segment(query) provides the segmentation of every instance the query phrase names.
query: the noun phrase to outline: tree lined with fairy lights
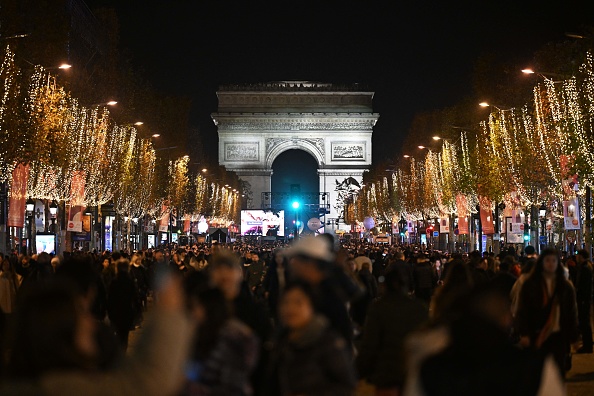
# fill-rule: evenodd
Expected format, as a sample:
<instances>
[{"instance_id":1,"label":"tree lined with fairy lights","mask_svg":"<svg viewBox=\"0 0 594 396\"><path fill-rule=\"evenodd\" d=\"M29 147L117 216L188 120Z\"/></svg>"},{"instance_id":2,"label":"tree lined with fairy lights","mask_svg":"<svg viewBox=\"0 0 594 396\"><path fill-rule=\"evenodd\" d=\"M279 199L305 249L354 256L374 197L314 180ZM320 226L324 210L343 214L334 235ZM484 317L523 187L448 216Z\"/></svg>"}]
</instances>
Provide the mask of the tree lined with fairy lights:
<instances>
[{"instance_id":1,"label":"tree lined with fairy lights","mask_svg":"<svg viewBox=\"0 0 594 396\"><path fill-rule=\"evenodd\" d=\"M38 65L28 76L24 76L14 61L15 54L7 46L0 70L0 181L11 182L13 168L20 163L29 164L27 195L31 198L61 201L69 204L73 200L71 185L73 178L84 178L84 196L80 204L95 206L113 202L116 212L123 216L138 217L146 214L154 216L160 214L161 205L166 202L180 214L194 216L207 213L221 223L231 223L239 219L240 193L230 189L238 184L237 178L228 172L223 172L218 180L209 180L203 175L194 176L188 170L188 156L169 162L166 173L159 170L159 159L150 140L140 138L135 127L116 124L105 107L84 107L64 89L48 71Z\"/></svg>"},{"instance_id":2,"label":"tree lined with fairy lights","mask_svg":"<svg viewBox=\"0 0 594 396\"><path fill-rule=\"evenodd\" d=\"M564 180L579 174L580 185L592 186L594 179L594 66L592 54L588 52L577 75L561 81L546 79L533 87L533 100L520 108L504 109L494 108L487 120L482 121L475 130L462 132L456 144L444 141L440 150L428 150L423 160L410 159L410 164L401 166L393 171L390 177L389 188L392 199L384 199L387 177L379 175L368 180L357 196L349 202L346 212L351 220L361 221L368 216L384 219L393 214L413 219L424 219L444 216L459 212L468 213L476 211L476 205L491 206L501 201L512 207L540 206L543 202L558 203L567 198L568 190L563 188ZM456 207L456 198L459 194L464 196L467 208ZM583 188L577 194L583 194Z\"/></svg>"}]
</instances>

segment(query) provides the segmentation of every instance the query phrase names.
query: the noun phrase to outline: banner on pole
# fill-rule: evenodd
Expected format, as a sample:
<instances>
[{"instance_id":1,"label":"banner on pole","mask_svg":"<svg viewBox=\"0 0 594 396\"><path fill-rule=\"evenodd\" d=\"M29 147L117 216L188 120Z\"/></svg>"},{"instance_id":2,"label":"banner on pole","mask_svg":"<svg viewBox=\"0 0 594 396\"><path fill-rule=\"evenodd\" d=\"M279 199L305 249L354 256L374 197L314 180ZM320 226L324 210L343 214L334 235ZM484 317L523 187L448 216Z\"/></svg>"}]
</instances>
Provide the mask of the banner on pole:
<instances>
[{"instance_id":1,"label":"banner on pole","mask_svg":"<svg viewBox=\"0 0 594 396\"><path fill-rule=\"evenodd\" d=\"M449 217L444 217L440 219L440 226L439 233L443 234L445 233L449 233L450 231L450 221Z\"/></svg>"},{"instance_id":2,"label":"banner on pole","mask_svg":"<svg viewBox=\"0 0 594 396\"><path fill-rule=\"evenodd\" d=\"M29 175L29 165L18 164L14 169L12 175L12 181L10 190L9 207L7 223L7 227L16 227L23 228L25 220L27 184Z\"/></svg>"},{"instance_id":3,"label":"banner on pole","mask_svg":"<svg viewBox=\"0 0 594 396\"><path fill-rule=\"evenodd\" d=\"M490 235L494 234L494 227L491 208L491 204L490 200L484 198L479 200L480 202L480 214L482 230L483 235Z\"/></svg>"},{"instance_id":4,"label":"banner on pole","mask_svg":"<svg viewBox=\"0 0 594 396\"><path fill-rule=\"evenodd\" d=\"M168 232L169 228L169 219L170 215L168 206L166 204L162 204L162 212L161 210L162 215L160 220L159 229L160 232Z\"/></svg>"},{"instance_id":5,"label":"banner on pole","mask_svg":"<svg viewBox=\"0 0 594 396\"><path fill-rule=\"evenodd\" d=\"M83 214L85 207L81 206L71 206L69 212L68 220L67 231L80 233L83 232Z\"/></svg>"},{"instance_id":6,"label":"banner on pole","mask_svg":"<svg viewBox=\"0 0 594 396\"><path fill-rule=\"evenodd\" d=\"M580 215L578 199L579 198L575 197L571 199L563 202L564 226L565 230L580 230Z\"/></svg>"},{"instance_id":7,"label":"banner on pole","mask_svg":"<svg viewBox=\"0 0 594 396\"><path fill-rule=\"evenodd\" d=\"M458 235L465 235L469 234L468 220L467 205L467 200L466 196L462 195L456 195L456 204L458 211Z\"/></svg>"}]
</instances>

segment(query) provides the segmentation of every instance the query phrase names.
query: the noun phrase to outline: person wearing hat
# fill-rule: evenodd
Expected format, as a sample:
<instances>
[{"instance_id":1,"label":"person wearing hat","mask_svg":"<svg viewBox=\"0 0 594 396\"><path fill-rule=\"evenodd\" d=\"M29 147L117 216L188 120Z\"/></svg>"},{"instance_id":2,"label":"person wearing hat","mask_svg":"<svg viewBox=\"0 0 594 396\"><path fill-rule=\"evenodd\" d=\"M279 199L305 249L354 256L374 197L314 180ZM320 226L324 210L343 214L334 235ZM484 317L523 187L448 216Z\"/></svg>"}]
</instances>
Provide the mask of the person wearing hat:
<instances>
[{"instance_id":1,"label":"person wearing hat","mask_svg":"<svg viewBox=\"0 0 594 396\"><path fill-rule=\"evenodd\" d=\"M291 279L303 281L311 286L318 311L327 318L332 328L344 338L348 345L352 348L353 336L353 326L347 308L348 298L349 292L344 285L342 279L337 274L336 266L334 262L335 256L333 249L327 238L310 236L301 238L285 251L289 264L289 272Z\"/></svg>"}]
</instances>

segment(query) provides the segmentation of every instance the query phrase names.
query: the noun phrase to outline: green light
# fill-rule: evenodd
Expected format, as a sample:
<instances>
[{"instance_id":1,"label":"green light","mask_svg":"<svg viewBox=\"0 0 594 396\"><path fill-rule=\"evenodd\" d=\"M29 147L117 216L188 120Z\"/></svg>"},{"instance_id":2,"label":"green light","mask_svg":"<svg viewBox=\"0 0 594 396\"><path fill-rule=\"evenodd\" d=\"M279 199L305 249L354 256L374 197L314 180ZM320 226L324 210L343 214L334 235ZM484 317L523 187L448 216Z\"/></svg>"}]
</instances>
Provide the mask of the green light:
<instances>
[{"instance_id":1,"label":"green light","mask_svg":"<svg viewBox=\"0 0 594 396\"><path fill-rule=\"evenodd\" d=\"M295 209L298 209L300 205L299 202L295 201L292 203L292 207Z\"/></svg>"},{"instance_id":2,"label":"green light","mask_svg":"<svg viewBox=\"0 0 594 396\"><path fill-rule=\"evenodd\" d=\"M524 236L524 240L527 241L531 240L530 239L530 236L526 234Z\"/></svg>"}]
</instances>

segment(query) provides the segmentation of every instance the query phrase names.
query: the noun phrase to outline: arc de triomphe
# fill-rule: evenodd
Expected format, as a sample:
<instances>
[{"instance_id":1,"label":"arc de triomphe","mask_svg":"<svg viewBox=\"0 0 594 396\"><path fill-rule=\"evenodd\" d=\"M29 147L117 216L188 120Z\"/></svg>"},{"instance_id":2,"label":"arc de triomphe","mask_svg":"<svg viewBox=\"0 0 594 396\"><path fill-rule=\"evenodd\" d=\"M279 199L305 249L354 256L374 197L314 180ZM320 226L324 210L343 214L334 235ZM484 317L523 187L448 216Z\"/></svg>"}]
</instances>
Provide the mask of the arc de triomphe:
<instances>
[{"instance_id":1,"label":"arc de triomphe","mask_svg":"<svg viewBox=\"0 0 594 396\"><path fill-rule=\"evenodd\" d=\"M326 218L339 218L341 210L341 201L349 189L359 189L364 171L371 165L371 140L373 127L380 116L372 110L373 93L356 85L340 86L333 84L290 81L258 84L222 86L217 93L219 102L218 112L211 115L218 128L219 142L219 163L228 170L236 172L241 180L251 189L251 199L248 203L248 209L259 209L263 207L262 193L271 191L272 164L277 157L286 150L299 149L311 154L318 164L319 190L329 194L330 212ZM345 225L341 225L344 230L349 228Z\"/></svg>"}]
</instances>

